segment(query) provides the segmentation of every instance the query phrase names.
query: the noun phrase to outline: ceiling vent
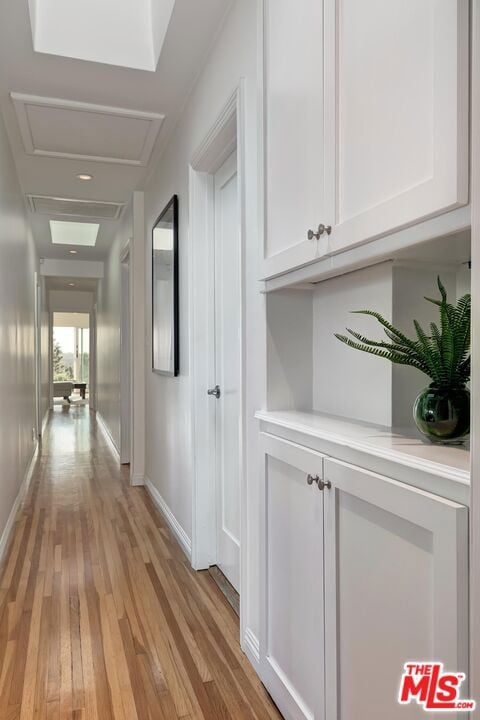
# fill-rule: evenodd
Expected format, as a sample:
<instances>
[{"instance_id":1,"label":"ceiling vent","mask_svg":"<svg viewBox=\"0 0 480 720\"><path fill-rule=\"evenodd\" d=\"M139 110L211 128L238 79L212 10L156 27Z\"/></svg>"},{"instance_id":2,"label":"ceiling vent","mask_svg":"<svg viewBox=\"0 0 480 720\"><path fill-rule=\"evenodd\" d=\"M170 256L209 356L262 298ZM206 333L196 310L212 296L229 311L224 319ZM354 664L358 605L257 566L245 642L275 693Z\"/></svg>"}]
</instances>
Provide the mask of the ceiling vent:
<instances>
[{"instance_id":1,"label":"ceiling vent","mask_svg":"<svg viewBox=\"0 0 480 720\"><path fill-rule=\"evenodd\" d=\"M37 213L50 216L54 215L81 218L89 218L103 220L117 220L120 216L124 207L122 203L72 199L34 195L27 195L29 206L31 211Z\"/></svg>"}]
</instances>

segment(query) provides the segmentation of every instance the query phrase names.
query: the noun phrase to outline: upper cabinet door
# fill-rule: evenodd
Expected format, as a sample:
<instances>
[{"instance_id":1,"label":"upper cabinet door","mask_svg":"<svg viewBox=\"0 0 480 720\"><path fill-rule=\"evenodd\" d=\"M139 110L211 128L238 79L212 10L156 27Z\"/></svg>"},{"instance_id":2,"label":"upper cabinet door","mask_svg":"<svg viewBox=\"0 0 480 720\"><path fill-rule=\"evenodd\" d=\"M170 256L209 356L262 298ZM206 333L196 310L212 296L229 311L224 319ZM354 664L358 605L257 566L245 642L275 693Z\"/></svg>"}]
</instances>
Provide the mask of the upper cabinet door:
<instances>
[{"instance_id":1,"label":"upper cabinet door","mask_svg":"<svg viewBox=\"0 0 480 720\"><path fill-rule=\"evenodd\" d=\"M265 201L265 226L262 277L270 277L308 263L325 254L327 246L327 234L308 239L308 230L318 231L319 224L325 223L324 178L324 85L323 0L263 0L264 59Z\"/></svg>"},{"instance_id":2,"label":"upper cabinet door","mask_svg":"<svg viewBox=\"0 0 480 720\"><path fill-rule=\"evenodd\" d=\"M329 253L335 253L468 203L468 79L469 73L468 24L469 0L325 0L325 71L327 195L329 211L326 222L334 226L329 241Z\"/></svg>"},{"instance_id":3,"label":"upper cabinet door","mask_svg":"<svg viewBox=\"0 0 480 720\"><path fill-rule=\"evenodd\" d=\"M325 459L325 479L332 487L325 491L325 542L326 720L351 720L355 718L373 720L418 720L426 714L415 702L408 706L398 705L397 698L404 663L411 661L440 661L453 672L467 672L468 657L468 511L466 507L362 469L331 459Z\"/></svg>"}]
</instances>

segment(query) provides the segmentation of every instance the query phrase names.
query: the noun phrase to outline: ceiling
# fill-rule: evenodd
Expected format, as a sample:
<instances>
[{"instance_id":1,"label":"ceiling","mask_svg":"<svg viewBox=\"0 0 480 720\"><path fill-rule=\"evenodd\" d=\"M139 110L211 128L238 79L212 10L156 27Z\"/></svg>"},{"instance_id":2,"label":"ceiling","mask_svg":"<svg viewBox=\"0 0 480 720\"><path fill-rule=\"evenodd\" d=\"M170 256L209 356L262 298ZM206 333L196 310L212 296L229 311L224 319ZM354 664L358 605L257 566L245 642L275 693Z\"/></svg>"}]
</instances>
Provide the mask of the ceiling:
<instances>
[{"instance_id":1,"label":"ceiling","mask_svg":"<svg viewBox=\"0 0 480 720\"><path fill-rule=\"evenodd\" d=\"M57 276L53 277L47 277L45 280L46 289L49 290L63 291L68 290L66 291L96 292L98 284L98 280L93 278L71 277L62 277Z\"/></svg>"},{"instance_id":2,"label":"ceiling","mask_svg":"<svg viewBox=\"0 0 480 720\"><path fill-rule=\"evenodd\" d=\"M65 215L65 203L60 208L46 198L98 201L117 204L111 214L116 217L129 201L134 189L140 189L160 157L232 0L176 0L167 30L156 71L132 69L104 63L115 58L113 52L100 63L33 51L28 0L0 3L0 108L5 121L22 189L28 202L31 224L40 257L72 259L68 246L55 246L51 243L49 219L101 222L96 247L77 249L76 259L102 260L106 255L120 219L97 219L109 214L109 206L75 205L73 216ZM132 43L139 40L126 19L118 14L111 14L112 23L125 23L121 29L117 26L111 31L131 33ZM32 5L50 7L52 0L31 0ZM31 212L37 205L29 199L32 194L44 199L38 203L41 211ZM112 0L95 0L95 6L109 7ZM92 181L81 181L76 176L81 173L93 175ZM171 0L154 0L161 5L171 7ZM157 33L154 50L159 52L161 44ZM92 2L81 5L88 9Z\"/></svg>"}]
</instances>

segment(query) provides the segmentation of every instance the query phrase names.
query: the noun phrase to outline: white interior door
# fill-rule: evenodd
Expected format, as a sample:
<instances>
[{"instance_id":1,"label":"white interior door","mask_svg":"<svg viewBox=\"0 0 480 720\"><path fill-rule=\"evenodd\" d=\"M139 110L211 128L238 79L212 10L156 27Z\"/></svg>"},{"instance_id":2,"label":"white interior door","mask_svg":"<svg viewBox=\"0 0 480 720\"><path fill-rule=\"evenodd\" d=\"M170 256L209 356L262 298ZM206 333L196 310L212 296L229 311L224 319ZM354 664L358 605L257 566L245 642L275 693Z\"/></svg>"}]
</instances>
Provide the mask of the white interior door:
<instances>
[{"instance_id":1,"label":"white interior door","mask_svg":"<svg viewBox=\"0 0 480 720\"><path fill-rule=\"evenodd\" d=\"M241 387L241 260L237 166L237 156L234 152L214 175L215 208L215 380L219 390L216 402L216 473L217 519L217 565L235 588L239 590L240 519L240 485L241 449L240 445Z\"/></svg>"}]
</instances>

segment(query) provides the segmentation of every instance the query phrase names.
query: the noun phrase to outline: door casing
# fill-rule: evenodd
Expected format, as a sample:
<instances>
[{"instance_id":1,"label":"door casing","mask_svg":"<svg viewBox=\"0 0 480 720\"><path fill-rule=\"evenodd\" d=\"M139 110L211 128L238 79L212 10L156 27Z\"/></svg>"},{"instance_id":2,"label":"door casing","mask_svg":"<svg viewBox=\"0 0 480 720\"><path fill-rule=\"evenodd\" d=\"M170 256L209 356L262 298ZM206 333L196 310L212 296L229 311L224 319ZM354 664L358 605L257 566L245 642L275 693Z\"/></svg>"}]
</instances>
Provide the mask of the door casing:
<instances>
[{"instance_id":1,"label":"door casing","mask_svg":"<svg viewBox=\"0 0 480 720\"><path fill-rule=\"evenodd\" d=\"M130 274L130 240L121 254L121 282L122 296L120 342L120 357L121 397L120 448L120 463L125 464L131 463L131 446L133 421L132 416L132 396L131 389L132 385L131 340L131 295Z\"/></svg>"},{"instance_id":2,"label":"door casing","mask_svg":"<svg viewBox=\"0 0 480 720\"><path fill-rule=\"evenodd\" d=\"M245 543L247 527L246 521L245 426L245 181L244 81L243 79L228 100L191 159L189 171L190 233L191 262L189 268L191 330L189 344L189 360L192 371L192 449L194 461L192 503L192 567L198 570L207 568L216 563L216 554L215 419L215 407L205 391L214 384L214 276L214 188L213 175L236 149L239 202L241 307L240 312L240 440L239 445L240 495L240 626L242 643L245 629L245 604L241 602L246 593L247 581Z\"/></svg>"}]
</instances>

